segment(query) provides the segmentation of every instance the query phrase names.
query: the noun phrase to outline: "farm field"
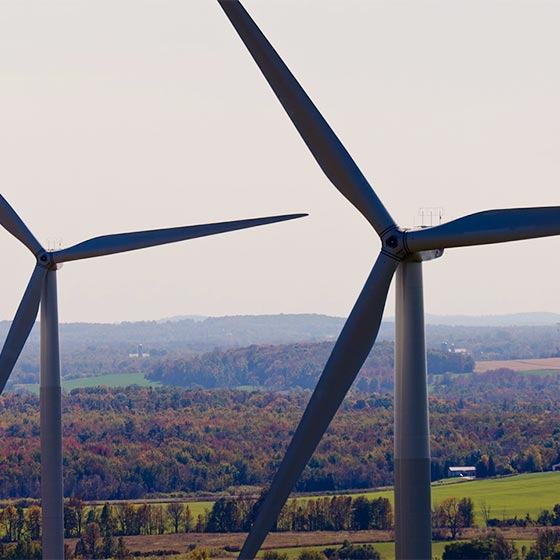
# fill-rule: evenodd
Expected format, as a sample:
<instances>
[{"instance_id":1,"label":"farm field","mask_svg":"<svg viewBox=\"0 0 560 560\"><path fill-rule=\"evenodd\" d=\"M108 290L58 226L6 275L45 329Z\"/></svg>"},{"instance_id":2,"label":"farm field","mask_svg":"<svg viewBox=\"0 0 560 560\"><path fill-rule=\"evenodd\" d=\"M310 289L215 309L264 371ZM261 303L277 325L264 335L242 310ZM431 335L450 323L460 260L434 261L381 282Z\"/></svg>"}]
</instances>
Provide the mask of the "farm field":
<instances>
[{"instance_id":1,"label":"farm field","mask_svg":"<svg viewBox=\"0 0 560 560\"><path fill-rule=\"evenodd\" d=\"M552 373L556 372L560 372L560 358L545 358L541 359L504 360L482 361L476 361L474 372L479 373L504 368L519 372L539 372L539 371Z\"/></svg>"},{"instance_id":2,"label":"farm field","mask_svg":"<svg viewBox=\"0 0 560 560\"><path fill-rule=\"evenodd\" d=\"M502 478L467 481L454 484L446 484L433 487L432 496L433 503L439 503L449 496L464 497L470 497L475 504L475 523L481 526L482 520L479 505L484 502L491 508L490 516L499 518L516 516L522 518L528 513L534 518L544 509L552 510L553 505L560 503L560 472L547 472L545 473L531 473Z\"/></svg>"},{"instance_id":3,"label":"farm field","mask_svg":"<svg viewBox=\"0 0 560 560\"><path fill-rule=\"evenodd\" d=\"M189 548L193 545L215 551L212 557L217 560L236 558L237 554L233 552L217 552L228 546L237 549L242 545L246 533L225 534L190 533L188 534L132 536L125 537L126 546L132 551L144 556L154 551L166 551L169 556L175 560L181 560L186 559ZM338 547L346 538L354 543L371 543L381 554L383 560L395 560L393 541L378 542L378 538L390 538L391 532L361 531L353 533L342 531L340 532L291 533L274 533L269 536L265 544L265 550L273 550L287 554L290 560L295 560L302 551L321 551L328 547ZM526 529L519 534L510 530L505 530L504 534L508 540L514 541L519 550L524 544L528 549L534 541L530 538L535 534L535 529ZM450 541L433 542L433 558L441 558L445 547ZM478 530L471 529L465 532L464 538L472 538L479 534ZM78 539L66 539L66 543L73 549ZM258 554L259 559L264 554L264 550Z\"/></svg>"},{"instance_id":4,"label":"farm field","mask_svg":"<svg viewBox=\"0 0 560 560\"><path fill-rule=\"evenodd\" d=\"M547 472L543 473L532 473L500 478L463 481L439 483L432 484L432 504L438 504L448 497L470 497L475 505L475 524L484 525L480 510L480 505L485 502L490 509L490 516L498 518L516 516L523 519L528 512L534 518L544 509L552 510L553 506L560 502L560 472ZM369 498L384 497L389 499L393 504L393 489L384 491L359 494Z\"/></svg>"},{"instance_id":5,"label":"farm field","mask_svg":"<svg viewBox=\"0 0 560 560\"><path fill-rule=\"evenodd\" d=\"M129 536L123 537L130 551L146 554L156 550L176 551L182 554L186 553L192 545L209 549L222 549L226 547L241 548L247 533L180 533L176 534ZM310 548L321 550L329 546L336 546L347 539L357 543L377 542L381 539L390 539L390 532L372 531L355 532L343 531L314 532L296 533L291 532L273 533L269 535L264 546L265 550L280 550L284 551L294 549L292 553L295 557L299 552ZM65 539L66 543L73 549L77 543L77 539ZM236 558L237 554L231 553L227 555L219 556L213 558ZM390 547L392 542L385 542Z\"/></svg>"},{"instance_id":6,"label":"farm field","mask_svg":"<svg viewBox=\"0 0 560 560\"><path fill-rule=\"evenodd\" d=\"M553 506L560 502L560 472L547 472L524 474L500 478L438 483L432 484L432 504L440 504L445 498L453 496L459 498L470 497L475 505L475 524L484 525L480 510L480 505L485 502L490 511L490 516L500 519L504 517L513 517L524 518L528 512L534 518L544 509L552 510ZM194 517L212 508L214 501L189 501L188 505ZM360 493L351 494L355 496L362 495L370 499L381 497L388 498L393 504L393 489L376 492ZM294 499L301 501L308 501L311 497L299 497Z\"/></svg>"},{"instance_id":7,"label":"farm field","mask_svg":"<svg viewBox=\"0 0 560 560\"><path fill-rule=\"evenodd\" d=\"M103 386L112 387L124 387L132 385L137 385L145 387L150 386L160 386L159 382L147 380L142 373L125 373L123 374L113 374L67 379L62 379L62 387L64 391L70 391L79 388ZM22 388L39 395L39 384L22 384L17 387Z\"/></svg>"}]
</instances>

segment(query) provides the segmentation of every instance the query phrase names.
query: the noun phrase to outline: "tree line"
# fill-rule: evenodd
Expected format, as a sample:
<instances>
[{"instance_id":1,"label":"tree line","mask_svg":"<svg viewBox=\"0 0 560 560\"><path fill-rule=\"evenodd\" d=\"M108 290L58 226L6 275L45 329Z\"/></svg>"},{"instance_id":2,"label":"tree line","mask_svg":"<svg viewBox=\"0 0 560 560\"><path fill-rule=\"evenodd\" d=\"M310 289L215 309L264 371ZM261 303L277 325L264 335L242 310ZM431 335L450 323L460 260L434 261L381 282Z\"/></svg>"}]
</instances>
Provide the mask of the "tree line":
<instances>
[{"instance_id":1,"label":"tree line","mask_svg":"<svg viewBox=\"0 0 560 560\"><path fill-rule=\"evenodd\" d=\"M365 530L369 529L388 530L393 527L393 513L390 501L382 497L370 499L364 496L353 497L349 496L332 496L305 500L299 499L289 500L282 510L272 531L320 531ZM249 530L258 514L259 506L264 493L258 501L235 498L221 498L215 502L205 524L205 530L209 532L240 532Z\"/></svg>"},{"instance_id":2,"label":"tree line","mask_svg":"<svg viewBox=\"0 0 560 560\"><path fill-rule=\"evenodd\" d=\"M96 559L107 558L125 559L131 556L121 537L125 536L196 532L226 533L248 531L256 516L262 499L242 497L222 497L207 510L194 519L188 504L176 501L165 504L136 504L128 502L118 505L106 503L102 506L89 506L79 498L72 497L64 502L64 522L65 538L78 538L75 550L67 550L66 558ZM391 503L385 498L369 499L365 497L335 496L308 500L290 500L283 509L273 531L329 531L373 529L388 530L394 525ZM41 538L41 508L35 504L16 505L9 504L0 510L0 559L41 558L41 549L37 541Z\"/></svg>"}]
</instances>

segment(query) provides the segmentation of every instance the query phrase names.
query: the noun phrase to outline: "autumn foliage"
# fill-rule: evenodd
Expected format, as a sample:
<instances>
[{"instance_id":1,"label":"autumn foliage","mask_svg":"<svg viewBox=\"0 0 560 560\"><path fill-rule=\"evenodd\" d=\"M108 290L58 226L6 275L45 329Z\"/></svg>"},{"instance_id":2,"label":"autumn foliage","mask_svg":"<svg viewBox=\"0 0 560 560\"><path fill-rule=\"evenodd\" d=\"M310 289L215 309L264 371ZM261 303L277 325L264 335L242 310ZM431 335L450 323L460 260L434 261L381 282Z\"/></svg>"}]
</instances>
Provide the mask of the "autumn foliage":
<instances>
[{"instance_id":1,"label":"autumn foliage","mask_svg":"<svg viewBox=\"0 0 560 560\"><path fill-rule=\"evenodd\" d=\"M120 500L139 499L159 494L217 492L233 487L267 485L276 470L309 397L309 392L281 393L220 390L215 391L127 387L118 389L99 388L76 390L64 397L64 467L66 496L76 495L83 499ZM436 386L430 401L431 417L432 479L445 478L448 465L475 465L482 476L546 470L559 461L560 441L560 412L557 406L560 390L553 376L516 376L522 379L530 378L531 399L521 389L516 390L512 375L498 371L494 385L491 374L473 374L465 384L459 375L453 384ZM391 395L356 392L346 400L297 484L300 491L331 491L377 487L393 484L393 399ZM38 399L34 396L7 394L0 399L0 499L39 497L40 463ZM491 385L486 395L484 383Z\"/></svg>"}]
</instances>

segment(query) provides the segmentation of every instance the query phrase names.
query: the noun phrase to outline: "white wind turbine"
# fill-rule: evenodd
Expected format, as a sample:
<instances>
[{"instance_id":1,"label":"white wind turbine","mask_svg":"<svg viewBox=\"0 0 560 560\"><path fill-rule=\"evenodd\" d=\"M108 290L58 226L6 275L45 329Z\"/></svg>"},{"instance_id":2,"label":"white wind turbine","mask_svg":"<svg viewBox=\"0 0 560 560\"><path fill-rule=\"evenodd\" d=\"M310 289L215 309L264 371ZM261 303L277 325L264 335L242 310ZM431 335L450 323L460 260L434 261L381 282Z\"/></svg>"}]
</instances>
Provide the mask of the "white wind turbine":
<instances>
[{"instance_id":1,"label":"white wind turbine","mask_svg":"<svg viewBox=\"0 0 560 560\"><path fill-rule=\"evenodd\" d=\"M319 165L331 182L363 215L381 238L381 251L354 307L334 347L307 407L240 554L241 559L253 559L276 520L281 509L353 382L376 339L389 287L396 272L395 441L394 455L395 475L395 535L397 559L431 559L431 516L429 431L423 306L422 261L440 257L446 248L488 244L556 235L560 234L560 207L506 209L485 211L430 228L408 230L398 226L333 131L250 16L237 0L218 0L220 4Z\"/></svg>"},{"instance_id":2,"label":"white wind turbine","mask_svg":"<svg viewBox=\"0 0 560 560\"><path fill-rule=\"evenodd\" d=\"M305 213L219 223L115 234L93 238L68 248L52 252L46 251L4 197L0 195L0 224L30 250L36 258L36 264L3 346L0 356L0 393L2 392L33 326L41 303L40 403L42 531L43 558L50 560L61 560L64 556L64 539L61 392L56 271L62 263L77 260L135 250L303 217Z\"/></svg>"}]
</instances>

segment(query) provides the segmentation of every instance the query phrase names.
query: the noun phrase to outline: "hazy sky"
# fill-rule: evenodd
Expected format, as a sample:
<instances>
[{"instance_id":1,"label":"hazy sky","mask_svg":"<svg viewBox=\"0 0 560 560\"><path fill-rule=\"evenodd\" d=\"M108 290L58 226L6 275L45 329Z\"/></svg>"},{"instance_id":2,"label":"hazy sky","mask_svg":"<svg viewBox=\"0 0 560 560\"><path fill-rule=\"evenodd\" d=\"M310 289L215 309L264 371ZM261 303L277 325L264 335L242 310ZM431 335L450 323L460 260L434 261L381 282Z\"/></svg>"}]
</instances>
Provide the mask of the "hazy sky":
<instances>
[{"instance_id":1,"label":"hazy sky","mask_svg":"<svg viewBox=\"0 0 560 560\"><path fill-rule=\"evenodd\" d=\"M59 273L60 320L105 322L150 319L182 314L206 315L311 312L347 316L378 253L379 239L363 218L325 179L215 0L5 1L0 4L0 190L42 242L60 238L65 246L105 233L182 225L303 211L311 213L305 220L66 265ZM560 205L560 33L560 2L289 0L246 0L245 4L329 122L401 226L419 225L419 207L443 206L446 220L488 208ZM425 266L426 310L434 314L490 314L543 310L560 312L560 238L481 248L455 249ZM3 265L0 319L12 319L35 261L22 245L2 229L0 235ZM391 294L386 311L392 315L394 306Z\"/></svg>"}]
</instances>

